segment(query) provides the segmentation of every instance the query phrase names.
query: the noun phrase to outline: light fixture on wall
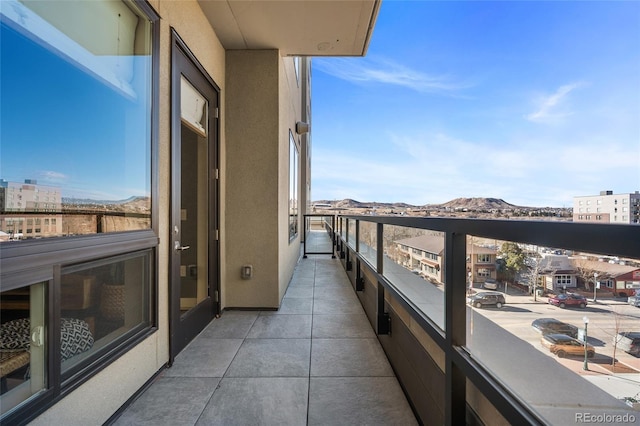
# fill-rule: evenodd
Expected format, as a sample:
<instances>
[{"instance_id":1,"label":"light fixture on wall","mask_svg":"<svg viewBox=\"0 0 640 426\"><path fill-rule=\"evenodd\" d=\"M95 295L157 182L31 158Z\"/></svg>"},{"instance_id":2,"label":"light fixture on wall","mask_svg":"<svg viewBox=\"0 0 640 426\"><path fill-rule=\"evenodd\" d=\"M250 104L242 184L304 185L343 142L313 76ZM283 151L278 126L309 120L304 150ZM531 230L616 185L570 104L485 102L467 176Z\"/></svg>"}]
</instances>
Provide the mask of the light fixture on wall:
<instances>
[{"instance_id":1,"label":"light fixture on wall","mask_svg":"<svg viewBox=\"0 0 640 426\"><path fill-rule=\"evenodd\" d=\"M309 123L298 121L296 124L296 133L301 135L309 132L310 128Z\"/></svg>"}]
</instances>

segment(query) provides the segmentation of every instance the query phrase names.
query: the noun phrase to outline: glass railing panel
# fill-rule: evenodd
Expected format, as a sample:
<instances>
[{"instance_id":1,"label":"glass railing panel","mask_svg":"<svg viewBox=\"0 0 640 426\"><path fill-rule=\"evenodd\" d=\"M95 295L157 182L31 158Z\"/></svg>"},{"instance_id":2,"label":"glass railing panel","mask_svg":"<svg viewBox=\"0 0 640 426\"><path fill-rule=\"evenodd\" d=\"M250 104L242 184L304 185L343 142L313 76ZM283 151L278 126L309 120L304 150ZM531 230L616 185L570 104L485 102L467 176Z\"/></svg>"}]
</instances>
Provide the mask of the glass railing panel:
<instances>
[{"instance_id":1,"label":"glass railing panel","mask_svg":"<svg viewBox=\"0 0 640 426\"><path fill-rule=\"evenodd\" d=\"M356 248L356 220L352 219L346 219L346 230L347 236L346 234L348 246L349 245L354 251Z\"/></svg>"},{"instance_id":2,"label":"glass railing panel","mask_svg":"<svg viewBox=\"0 0 640 426\"><path fill-rule=\"evenodd\" d=\"M359 223L360 228L359 233L359 252L373 267L377 269L377 223L361 221Z\"/></svg>"},{"instance_id":3,"label":"glass railing panel","mask_svg":"<svg viewBox=\"0 0 640 426\"><path fill-rule=\"evenodd\" d=\"M533 246L511 241L488 240L475 237L467 237L467 274L470 285L467 296L467 349L473 358L483 365L502 383L552 424L565 424L583 419L585 415L625 415L633 412L627 401L631 404L640 394L640 312L635 294L640 285L640 261L636 259L622 259L566 250L562 248ZM635 412L636 419L640 419L640 413Z\"/></svg>"},{"instance_id":4,"label":"glass railing panel","mask_svg":"<svg viewBox=\"0 0 640 426\"><path fill-rule=\"evenodd\" d=\"M383 231L384 262L383 275L409 300L441 329L445 329L444 305L445 301L444 272L444 247L445 243L444 234L436 231L389 225L385 225Z\"/></svg>"}]
</instances>

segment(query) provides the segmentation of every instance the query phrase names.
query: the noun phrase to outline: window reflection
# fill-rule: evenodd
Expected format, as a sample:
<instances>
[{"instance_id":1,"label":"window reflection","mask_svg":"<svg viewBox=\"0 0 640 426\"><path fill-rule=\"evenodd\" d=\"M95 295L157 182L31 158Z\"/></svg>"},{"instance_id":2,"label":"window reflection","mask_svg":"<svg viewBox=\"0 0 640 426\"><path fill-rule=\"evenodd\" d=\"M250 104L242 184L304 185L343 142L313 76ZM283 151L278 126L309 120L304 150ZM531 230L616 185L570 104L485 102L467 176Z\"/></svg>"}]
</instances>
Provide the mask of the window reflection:
<instances>
[{"instance_id":1,"label":"window reflection","mask_svg":"<svg viewBox=\"0 0 640 426\"><path fill-rule=\"evenodd\" d=\"M2 96L0 100L0 136L2 155L0 163L0 242L16 240L144 229L150 228L151 23L128 2L23 2L4 0L1 5L0 51Z\"/></svg>"}]
</instances>

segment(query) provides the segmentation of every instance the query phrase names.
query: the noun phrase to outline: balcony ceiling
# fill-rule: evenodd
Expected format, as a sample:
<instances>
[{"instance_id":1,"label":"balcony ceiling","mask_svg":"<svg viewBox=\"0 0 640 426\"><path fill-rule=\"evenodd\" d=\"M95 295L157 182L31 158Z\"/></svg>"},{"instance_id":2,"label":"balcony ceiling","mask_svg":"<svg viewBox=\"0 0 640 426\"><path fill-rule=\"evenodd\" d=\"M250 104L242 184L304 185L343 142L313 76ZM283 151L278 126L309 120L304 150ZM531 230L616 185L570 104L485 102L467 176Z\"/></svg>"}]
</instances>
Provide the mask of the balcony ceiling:
<instances>
[{"instance_id":1,"label":"balcony ceiling","mask_svg":"<svg viewBox=\"0 0 640 426\"><path fill-rule=\"evenodd\" d=\"M283 55L308 56L362 56L366 53L378 12L381 0L286 0L282 1L268 0L247 1L235 0L198 0L201 8L211 24L224 47L231 50L238 49L279 49Z\"/></svg>"}]
</instances>

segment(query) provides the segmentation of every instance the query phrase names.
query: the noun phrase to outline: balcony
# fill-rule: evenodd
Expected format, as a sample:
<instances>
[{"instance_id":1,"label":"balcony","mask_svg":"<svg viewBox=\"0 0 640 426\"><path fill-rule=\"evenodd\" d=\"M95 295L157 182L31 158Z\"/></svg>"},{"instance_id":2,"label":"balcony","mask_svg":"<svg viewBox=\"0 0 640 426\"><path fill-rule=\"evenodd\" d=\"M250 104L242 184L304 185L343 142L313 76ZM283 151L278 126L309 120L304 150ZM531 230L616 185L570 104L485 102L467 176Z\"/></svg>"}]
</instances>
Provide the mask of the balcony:
<instances>
[{"instance_id":1,"label":"balcony","mask_svg":"<svg viewBox=\"0 0 640 426\"><path fill-rule=\"evenodd\" d=\"M611 393L640 392L640 360L618 355L627 373L606 375L607 358L599 347L590 369L582 371L582 359L559 359L523 338L531 328L526 316L556 308L526 296L518 301L505 289L508 305L500 313L522 333L518 334L480 310L466 306L466 237L499 239L593 253L605 253L637 258L640 254L640 227L564 223L382 217L340 216L334 229L328 224L307 226L305 256L298 264L279 311L228 311L211 324L116 421L120 425L160 419L186 424L270 423L285 424L350 424L357 422L372 424L457 424L493 421L509 424L565 424L601 415L603 419L639 419L640 414ZM439 232L445 241L444 286L436 286L395 263L386 247L399 232ZM593 328L608 302L575 313L591 315ZM607 345L590 334L587 340L592 344ZM333 253L333 241L338 259L325 255ZM636 315L628 325L638 325Z\"/></svg>"},{"instance_id":2,"label":"balcony","mask_svg":"<svg viewBox=\"0 0 640 426\"><path fill-rule=\"evenodd\" d=\"M176 424L183 425L244 424L310 425L317 424L383 424L406 425L417 424L416 419L358 299L339 260L327 255L308 254L306 258L300 259L279 311L227 311L210 323L208 327L178 355L173 366L163 371L144 393L115 420L115 425L138 424ZM313 233L307 240L308 252L331 251L333 243L322 230Z\"/></svg>"}]
</instances>

